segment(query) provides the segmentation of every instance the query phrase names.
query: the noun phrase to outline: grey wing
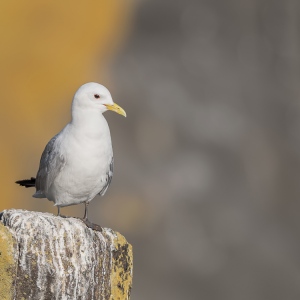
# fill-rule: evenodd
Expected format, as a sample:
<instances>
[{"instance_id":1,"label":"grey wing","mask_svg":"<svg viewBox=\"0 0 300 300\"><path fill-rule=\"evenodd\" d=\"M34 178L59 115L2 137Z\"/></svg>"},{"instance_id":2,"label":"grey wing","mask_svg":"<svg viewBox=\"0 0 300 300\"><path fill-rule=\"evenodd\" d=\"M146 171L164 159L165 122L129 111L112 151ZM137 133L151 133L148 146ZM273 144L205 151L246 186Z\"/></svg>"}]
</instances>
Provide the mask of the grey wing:
<instances>
[{"instance_id":1,"label":"grey wing","mask_svg":"<svg viewBox=\"0 0 300 300\"><path fill-rule=\"evenodd\" d=\"M54 180L58 175L61 171L65 164L65 159L58 150L58 134L49 141L45 148L41 157L39 169L36 180L36 187L37 193L40 192L45 193L43 192L47 191L52 184Z\"/></svg>"},{"instance_id":2,"label":"grey wing","mask_svg":"<svg viewBox=\"0 0 300 300\"><path fill-rule=\"evenodd\" d=\"M107 173L106 174L106 183L104 187L103 187L99 193L99 195L103 196L106 192L111 183L113 175L114 162L114 158L112 157L109 167L109 169Z\"/></svg>"}]
</instances>

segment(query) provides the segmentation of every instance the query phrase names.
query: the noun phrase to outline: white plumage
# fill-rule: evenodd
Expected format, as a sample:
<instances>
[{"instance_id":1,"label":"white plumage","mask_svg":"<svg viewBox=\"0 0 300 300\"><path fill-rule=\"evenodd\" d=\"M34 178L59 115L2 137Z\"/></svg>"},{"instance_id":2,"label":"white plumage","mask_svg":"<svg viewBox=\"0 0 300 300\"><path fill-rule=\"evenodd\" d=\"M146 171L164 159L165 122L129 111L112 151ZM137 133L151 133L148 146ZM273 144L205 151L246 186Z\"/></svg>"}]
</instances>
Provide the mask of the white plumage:
<instances>
[{"instance_id":1,"label":"white plumage","mask_svg":"<svg viewBox=\"0 0 300 300\"><path fill-rule=\"evenodd\" d=\"M58 214L60 214L60 207L82 203L86 204L84 220L88 221L87 218L87 210L88 204L97 194L104 195L111 181L113 173L113 153L110 132L107 122L102 113L108 110L114 111L122 115L126 116L125 111L113 102L110 92L103 86L97 83L87 83L80 87L73 98L72 109L72 120L63 130L51 139L45 148L41 158L35 184L36 188L36 192L32 197L41 198L46 198L54 202L58 209ZM22 181L17 182L23 185Z\"/></svg>"}]
</instances>

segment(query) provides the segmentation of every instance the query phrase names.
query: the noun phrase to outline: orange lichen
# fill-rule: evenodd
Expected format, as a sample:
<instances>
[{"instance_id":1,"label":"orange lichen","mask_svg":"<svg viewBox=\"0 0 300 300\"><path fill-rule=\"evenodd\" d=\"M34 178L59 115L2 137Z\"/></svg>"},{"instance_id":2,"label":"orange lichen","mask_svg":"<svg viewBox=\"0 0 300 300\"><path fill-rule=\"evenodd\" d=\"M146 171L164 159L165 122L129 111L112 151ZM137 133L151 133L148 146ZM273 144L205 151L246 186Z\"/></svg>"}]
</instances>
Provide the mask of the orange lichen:
<instances>
[{"instance_id":1,"label":"orange lichen","mask_svg":"<svg viewBox=\"0 0 300 300\"><path fill-rule=\"evenodd\" d=\"M16 251L16 242L12 235L6 227L1 223L0 224L0 282L0 299L9 300L14 298L14 285L16 273L16 268L17 264L15 259Z\"/></svg>"},{"instance_id":2,"label":"orange lichen","mask_svg":"<svg viewBox=\"0 0 300 300\"><path fill-rule=\"evenodd\" d=\"M116 232L116 236L114 239L114 245L112 265L111 278L111 295L110 300L126 300L130 299L130 294L132 286L133 259L132 252L132 247L120 233Z\"/></svg>"}]
</instances>

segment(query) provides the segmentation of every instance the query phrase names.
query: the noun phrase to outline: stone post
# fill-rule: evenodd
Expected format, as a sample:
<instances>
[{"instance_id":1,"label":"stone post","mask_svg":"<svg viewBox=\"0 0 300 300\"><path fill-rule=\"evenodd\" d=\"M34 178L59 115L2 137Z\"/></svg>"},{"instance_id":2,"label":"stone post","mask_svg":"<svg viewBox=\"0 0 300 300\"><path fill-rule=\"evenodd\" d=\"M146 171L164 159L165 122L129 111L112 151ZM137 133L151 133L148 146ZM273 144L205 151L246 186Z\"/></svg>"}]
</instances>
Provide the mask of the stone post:
<instances>
[{"instance_id":1,"label":"stone post","mask_svg":"<svg viewBox=\"0 0 300 300\"><path fill-rule=\"evenodd\" d=\"M0 299L6 300L15 299L19 300L38 299L55 299L59 300L68 299L73 300L78 299L87 300L94 299L105 300L130 299L130 293L132 282L132 248L122 235L107 228L102 228L102 232L89 229L80 219L58 217L48 213L34 212L19 210L4 210L0 216Z\"/></svg>"}]
</instances>

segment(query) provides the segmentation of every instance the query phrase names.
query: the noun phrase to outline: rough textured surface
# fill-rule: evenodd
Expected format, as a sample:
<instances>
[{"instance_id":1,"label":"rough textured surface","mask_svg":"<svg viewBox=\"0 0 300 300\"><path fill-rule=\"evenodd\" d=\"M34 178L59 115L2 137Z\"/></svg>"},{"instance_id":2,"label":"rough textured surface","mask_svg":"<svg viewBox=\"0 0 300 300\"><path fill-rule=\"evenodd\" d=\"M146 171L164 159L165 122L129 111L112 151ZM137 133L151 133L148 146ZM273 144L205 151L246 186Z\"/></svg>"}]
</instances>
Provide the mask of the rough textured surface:
<instances>
[{"instance_id":1,"label":"rough textured surface","mask_svg":"<svg viewBox=\"0 0 300 300\"><path fill-rule=\"evenodd\" d=\"M117 237L114 240L114 246L112 263L111 281L111 285L112 291L111 296L111 300L123 299L127 299L126 295L130 296L132 281L132 249L131 245L127 243L124 237L118 233L116 233Z\"/></svg>"},{"instance_id":2,"label":"rough textured surface","mask_svg":"<svg viewBox=\"0 0 300 300\"><path fill-rule=\"evenodd\" d=\"M18 210L5 210L1 216L1 233L0 280L1 299L124 299L129 299L132 279L132 252L131 245L127 243L124 237L110 229L103 228L102 232L94 231L89 228L79 220L74 218L61 218L47 213L33 212Z\"/></svg>"},{"instance_id":3,"label":"rough textured surface","mask_svg":"<svg viewBox=\"0 0 300 300\"><path fill-rule=\"evenodd\" d=\"M16 241L7 228L0 222L0 299L14 299L14 294L15 276L17 268L17 263L16 263L18 255L17 246Z\"/></svg>"}]
</instances>

